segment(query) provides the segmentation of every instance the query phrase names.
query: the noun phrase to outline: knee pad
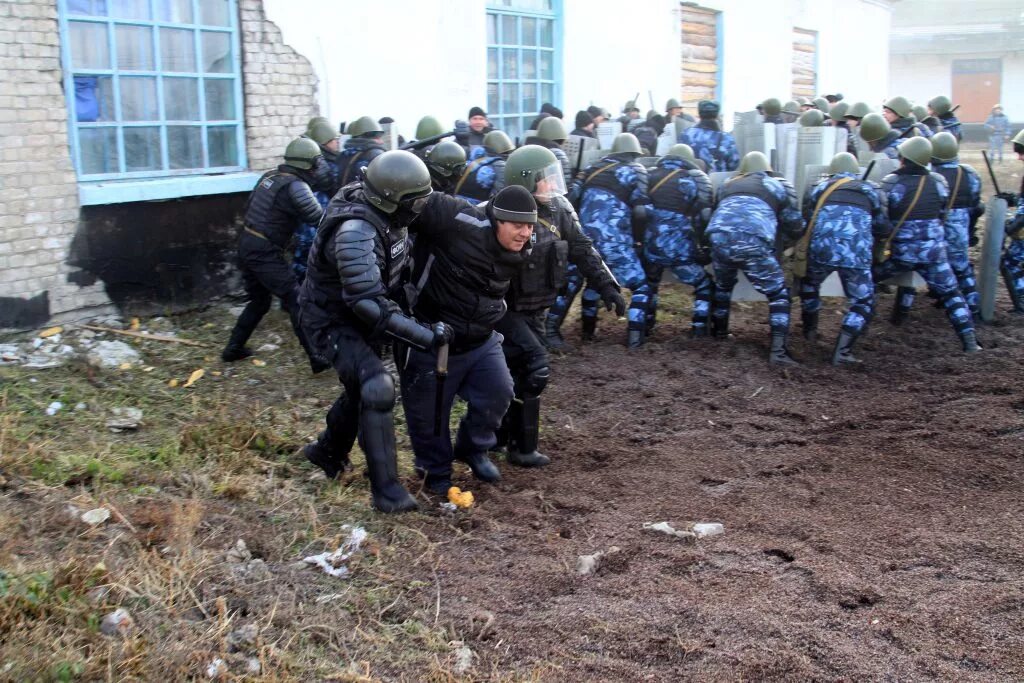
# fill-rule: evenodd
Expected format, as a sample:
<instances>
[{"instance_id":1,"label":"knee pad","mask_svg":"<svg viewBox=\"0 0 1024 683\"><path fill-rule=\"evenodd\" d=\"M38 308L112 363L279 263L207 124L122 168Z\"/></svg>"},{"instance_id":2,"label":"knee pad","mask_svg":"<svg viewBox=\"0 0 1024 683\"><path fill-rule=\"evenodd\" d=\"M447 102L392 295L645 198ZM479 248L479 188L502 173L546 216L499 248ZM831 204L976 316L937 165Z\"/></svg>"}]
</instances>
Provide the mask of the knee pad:
<instances>
[{"instance_id":1,"label":"knee pad","mask_svg":"<svg viewBox=\"0 0 1024 683\"><path fill-rule=\"evenodd\" d=\"M545 365L530 369L523 377L521 383L521 388L524 394L530 396L539 396L545 388L548 382L550 375L550 368L545 364Z\"/></svg>"},{"instance_id":2,"label":"knee pad","mask_svg":"<svg viewBox=\"0 0 1024 683\"><path fill-rule=\"evenodd\" d=\"M394 380L387 372L373 376L363 382L360 387L360 399L363 407L371 410L382 411L387 411L393 408L396 396Z\"/></svg>"}]
</instances>

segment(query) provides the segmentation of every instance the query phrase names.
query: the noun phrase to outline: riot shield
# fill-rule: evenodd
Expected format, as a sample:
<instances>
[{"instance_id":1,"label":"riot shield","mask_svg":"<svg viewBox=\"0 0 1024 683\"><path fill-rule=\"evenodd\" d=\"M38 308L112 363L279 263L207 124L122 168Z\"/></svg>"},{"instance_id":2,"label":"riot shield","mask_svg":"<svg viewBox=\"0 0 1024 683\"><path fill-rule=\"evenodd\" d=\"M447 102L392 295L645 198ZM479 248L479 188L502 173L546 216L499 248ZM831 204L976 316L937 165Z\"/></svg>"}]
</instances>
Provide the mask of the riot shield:
<instances>
[{"instance_id":1,"label":"riot shield","mask_svg":"<svg viewBox=\"0 0 1024 683\"><path fill-rule=\"evenodd\" d=\"M722 184L729 178L734 176L736 172L730 172L713 172L708 174L712 184L714 193L717 196L718 191Z\"/></svg>"},{"instance_id":2,"label":"riot shield","mask_svg":"<svg viewBox=\"0 0 1024 683\"><path fill-rule=\"evenodd\" d=\"M651 169L655 167L660 157L656 156L642 156L637 158L637 162L649 169Z\"/></svg>"},{"instance_id":3,"label":"riot shield","mask_svg":"<svg viewBox=\"0 0 1024 683\"><path fill-rule=\"evenodd\" d=\"M381 124L384 130L383 145L387 150L395 150L399 149L399 131L396 123L387 123L385 124Z\"/></svg>"},{"instance_id":4,"label":"riot shield","mask_svg":"<svg viewBox=\"0 0 1024 683\"><path fill-rule=\"evenodd\" d=\"M791 182L795 182L796 176L797 150L797 132L799 128L798 124L790 123L788 124L774 124L775 134L775 160L773 169L781 174Z\"/></svg>"},{"instance_id":5,"label":"riot shield","mask_svg":"<svg viewBox=\"0 0 1024 683\"><path fill-rule=\"evenodd\" d=\"M795 187L798 198L802 205L803 200L807 193L819 182L825 178L828 174L829 165L825 164L813 164L806 167L803 174L803 184Z\"/></svg>"},{"instance_id":6,"label":"riot shield","mask_svg":"<svg viewBox=\"0 0 1024 683\"><path fill-rule=\"evenodd\" d=\"M868 167L873 160L875 162L870 174L866 179L878 183L885 177L899 168L899 164L898 160L892 159L882 154L870 153L874 155L863 164Z\"/></svg>"},{"instance_id":7,"label":"riot shield","mask_svg":"<svg viewBox=\"0 0 1024 683\"><path fill-rule=\"evenodd\" d=\"M1001 256L1005 233L1005 225L1008 207L1006 200L994 196L988 203L985 218L986 223L981 250L981 256L978 272L977 285L980 296L980 314L983 322L990 323L994 318L996 292L998 285Z\"/></svg>"},{"instance_id":8,"label":"riot shield","mask_svg":"<svg viewBox=\"0 0 1024 683\"><path fill-rule=\"evenodd\" d=\"M571 168L573 175L590 163L587 159L592 159L594 154L588 155L588 151L596 152L599 147L599 143L596 139L587 137L570 135L564 144L563 149L569 159Z\"/></svg>"},{"instance_id":9,"label":"riot shield","mask_svg":"<svg viewBox=\"0 0 1024 683\"><path fill-rule=\"evenodd\" d=\"M796 166L794 170L794 177L791 181L797 189L807 186L809 168L823 165L827 166L835 154L836 138L837 129L826 127L802 127L797 130L796 139Z\"/></svg>"},{"instance_id":10,"label":"riot shield","mask_svg":"<svg viewBox=\"0 0 1024 683\"><path fill-rule=\"evenodd\" d=\"M675 128L675 135L677 140L684 131L696 125L695 122L684 118L680 116L676 116L673 121L673 124Z\"/></svg>"},{"instance_id":11,"label":"riot shield","mask_svg":"<svg viewBox=\"0 0 1024 683\"><path fill-rule=\"evenodd\" d=\"M676 143L677 139L673 134L674 128L669 126L667 126L657 140L656 154L659 156L663 156L667 154L670 148Z\"/></svg>"}]
</instances>

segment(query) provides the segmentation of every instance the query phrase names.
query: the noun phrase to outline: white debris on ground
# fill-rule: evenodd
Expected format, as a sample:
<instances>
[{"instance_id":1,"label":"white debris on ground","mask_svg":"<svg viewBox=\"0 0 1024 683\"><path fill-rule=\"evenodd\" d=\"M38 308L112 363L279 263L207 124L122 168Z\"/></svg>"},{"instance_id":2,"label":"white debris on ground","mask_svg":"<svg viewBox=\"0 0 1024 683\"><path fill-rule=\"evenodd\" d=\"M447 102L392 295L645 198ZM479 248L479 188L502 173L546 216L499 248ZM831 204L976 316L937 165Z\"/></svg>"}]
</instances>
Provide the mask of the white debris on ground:
<instances>
[{"instance_id":1,"label":"white debris on ground","mask_svg":"<svg viewBox=\"0 0 1024 683\"><path fill-rule=\"evenodd\" d=\"M346 578L351 572L346 564L356 552L360 550L362 543L367 539L367 533L364 527L343 525L342 530L349 530L348 536L342 543L339 548L332 552L326 552L304 558L303 562L318 566L326 573L337 578Z\"/></svg>"},{"instance_id":2,"label":"white debris on ground","mask_svg":"<svg viewBox=\"0 0 1024 683\"><path fill-rule=\"evenodd\" d=\"M112 417L106 421L106 425L111 432L118 433L137 430L141 423L143 416L143 410L132 407L119 407L110 409Z\"/></svg>"}]
</instances>

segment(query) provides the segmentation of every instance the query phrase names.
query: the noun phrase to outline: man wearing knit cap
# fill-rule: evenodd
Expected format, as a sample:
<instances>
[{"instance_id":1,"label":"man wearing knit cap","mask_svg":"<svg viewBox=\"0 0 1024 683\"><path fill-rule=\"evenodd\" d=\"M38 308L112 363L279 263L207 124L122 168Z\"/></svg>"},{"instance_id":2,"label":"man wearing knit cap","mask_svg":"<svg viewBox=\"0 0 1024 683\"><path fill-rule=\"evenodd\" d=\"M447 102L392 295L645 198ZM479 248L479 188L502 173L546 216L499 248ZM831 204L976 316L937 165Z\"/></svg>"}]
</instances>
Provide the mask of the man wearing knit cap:
<instances>
[{"instance_id":1,"label":"man wearing knit cap","mask_svg":"<svg viewBox=\"0 0 1024 683\"><path fill-rule=\"evenodd\" d=\"M575 122L575 127L570 135L582 137L596 138L594 118L587 111L582 110L576 113Z\"/></svg>"},{"instance_id":2,"label":"man wearing knit cap","mask_svg":"<svg viewBox=\"0 0 1024 683\"><path fill-rule=\"evenodd\" d=\"M402 382L402 400L418 472L424 476L426 490L443 495L451 485L453 460L467 464L476 478L486 482L498 482L502 475L486 454L496 443L495 433L513 397L513 384L494 325L506 314L505 298L514 275L519 271L530 248L538 204L526 188L511 185L498 192L492 201L475 207L458 198L434 193L411 228L417 235L413 254L414 264L406 297L417 319L432 324L443 323L452 330L446 377L439 391L436 354L411 348L396 354ZM456 395L467 402L467 410L453 442L449 430L451 408Z\"/></svg>"},{"instance_id":3,"label":"man wearing knit cap","mask_svg":"<svg viewBox=\"0 0 1024 683\"><path fill-rule=\"evenodd\" d=\"M610 118L610 113L603 109L603 108L591 105L587 108L587 112L592 118L596 127Z\"/></svg>"},{"instance_id":4,"label":"man wearing knit cap","mask_svg":"<svg viewBox=\"0 0 1024 683\"><path fill-rule=\"evenodd\" d=\"M490 124L485 111L480 106L474 106L469 110L468 122L456 121L456 141L466 149L467 159L471 161L484 154L483 139L493 128Z\"/></svg>"}]
</instances>

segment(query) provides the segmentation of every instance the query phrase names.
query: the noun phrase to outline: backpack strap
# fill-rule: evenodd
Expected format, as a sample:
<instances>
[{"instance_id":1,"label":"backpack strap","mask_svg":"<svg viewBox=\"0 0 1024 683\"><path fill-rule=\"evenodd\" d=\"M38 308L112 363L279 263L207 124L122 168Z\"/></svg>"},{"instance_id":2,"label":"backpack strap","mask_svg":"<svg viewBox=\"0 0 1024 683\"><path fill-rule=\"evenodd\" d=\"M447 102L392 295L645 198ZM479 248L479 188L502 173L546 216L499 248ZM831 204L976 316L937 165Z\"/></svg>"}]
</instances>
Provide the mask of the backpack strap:
<instances>
[{"instance_id":1,"label":"backpack strap","mask_svg":"<svg viewBox=\"0 0 1024 683\"><path fill-rule=\"evenodd\" d=\"M919 184L910 204L901 217L884 243L881 253L876 255L876 259L880 262L885 262L891 255L891 244L895 236L898 232L909 216L919 200L925 184L929 177L928 175L923 175L920 180Z\"/></svg>"},{"instance_id":2,"label":"backpack strap","mask_svg":"<svg viewBox=\"0 0 1024 683\"><path fill-rule=\"evenodd\" d=\"M803 236L798 243L794 256L794 273L800 277L804 277L806 274L807 254L811 238L820 212L833 192L855 179L847 177L840 179L828 187L822 194L816 204L814 211Z\"/></svg>"}]
</instances>

